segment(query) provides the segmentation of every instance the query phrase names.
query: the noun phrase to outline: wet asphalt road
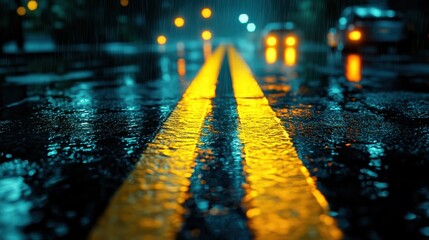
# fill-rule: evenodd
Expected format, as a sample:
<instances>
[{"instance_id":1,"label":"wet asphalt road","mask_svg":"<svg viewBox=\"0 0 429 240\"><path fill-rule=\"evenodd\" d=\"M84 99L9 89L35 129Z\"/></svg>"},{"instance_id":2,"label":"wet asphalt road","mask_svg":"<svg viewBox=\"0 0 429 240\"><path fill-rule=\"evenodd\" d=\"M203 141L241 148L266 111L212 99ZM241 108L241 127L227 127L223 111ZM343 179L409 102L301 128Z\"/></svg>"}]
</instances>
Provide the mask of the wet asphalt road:
<instances>
[{"instance_id":1,"label":"wet asphalt road","mask_svg":"<svg viewBox=\"0 0 429 240\"><path fill-rule=\"evenodd\" d=\"M60 66L67 72L80 73L65 80L47 74L18 78L16 73L2 73L2 92L4 99L0 117L0 229L6 239L41 239L56 238L81 239L87 236L106 207L111 197L134 167L142 152L159 130L204 62L204 52L198 48L182 52L146 53L136 57L119 55L95 58L104 60L95 61L90 57L72 57ZM242 48L241 52L248 62L270 104L291 136L299 157L317 180L317 185L330 204L330 215L335 217L346 239L389 239L400 236L409 239L422 239L429 238L429 108L429 65L396 56L343 56L309 48L295 53L297 61L283 58L282 52L274 62L271 56ZM227 64L223 63L220 75L221 82L217 90L217 98L212 100L212 109L205 121L193 174L190 178L190 196L184 205L187 210L183 227L178 234L178 239L248 239L252 237L241 201L245 193L242 187L246 181L243 171L242 145L238 139L238 116ZM31 71L33 65L18 57L2 62L2 67L14 64L25 73ZM31 84L25 79L52 79ZM7 93L12 92L20 93L20 98Z\"/></svg>"}]
</instances>

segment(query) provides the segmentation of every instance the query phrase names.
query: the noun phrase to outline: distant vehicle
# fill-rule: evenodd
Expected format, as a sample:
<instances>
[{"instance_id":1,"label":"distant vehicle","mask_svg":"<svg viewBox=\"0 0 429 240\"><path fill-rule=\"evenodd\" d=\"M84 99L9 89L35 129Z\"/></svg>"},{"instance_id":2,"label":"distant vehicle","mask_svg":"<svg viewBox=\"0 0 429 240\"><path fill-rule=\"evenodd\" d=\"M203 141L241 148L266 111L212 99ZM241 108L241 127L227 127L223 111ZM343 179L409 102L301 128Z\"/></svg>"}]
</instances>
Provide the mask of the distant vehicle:
<instances>
[{"instance_id":1,"label":"distant vehicle","mask_svg":"<svg viewBox=\"0 0 429 240\"><path fill-rule=\"evenodd\" d=\"M270 23L266 25L262 31L262 49L273 47L280 49L283 49L289 47L297 47L299 43L299 35L294 23L290 22L280 23Z\"/></svg>"},{"instance_id":2,"label":"distant vehicle","mask_svg":"<svg viewBox=\"0 0 429 240\"><path fill-rule=\"evenodd\" d=\"M330 29L327 35L327 42L330 47L341 51L355 51L361 48L372 46L379 48L394 47L405 47L407 39L407 26L402 14L394 10L380 8L372 6L352 6L344 9L336 27Z\"/></svg>"}]
</instances>

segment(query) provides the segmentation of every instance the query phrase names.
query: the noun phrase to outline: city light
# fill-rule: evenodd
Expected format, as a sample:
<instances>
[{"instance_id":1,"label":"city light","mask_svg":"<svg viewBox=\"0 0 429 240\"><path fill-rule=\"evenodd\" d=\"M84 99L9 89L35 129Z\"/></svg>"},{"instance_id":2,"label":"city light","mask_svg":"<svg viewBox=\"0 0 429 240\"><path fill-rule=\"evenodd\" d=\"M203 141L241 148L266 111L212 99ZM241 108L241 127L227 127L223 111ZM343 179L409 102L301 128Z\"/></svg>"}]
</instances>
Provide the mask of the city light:
<instances>
[{"instance_id":1,"label":"city light","mask_svg":"<svg viewBox=\"0 0 429 240\"><path fill-rule=\"evenodd\" d=\"M26 9L25 8L21 6L22 7L18 7L16 11L19 16L24 16L26 13Z\"/></svg>"},{"instance_id":2,"label":"city light","mask_svg":"<svg viewBox=\"0 0 429 240\"><path fill-rule=\"evenodd\" d=\"M241 14L240 13L239 18L240 23L244 24L248 22L249 20L249 16L246 14Z\"/></svg>"},{"instance_id":3,"label":"city light","mask_svg":"<svg viewBox=\"0 0 429 240\"><path fill-rule=\"evenodd\" d=\"M256 25L253 23L249 23L247 26L248 33L249 32L255 32L256 28Z\"/></svg>"},{"instance_id":4,"label":"city light","mask_svg":"<svg viewBox=\"0 0 429 240\"><path fill-rule=\"evenodd\" d=\"M362 34L361 32L357 30L354 30L350 32L348 36L350 40L354 41L358 41L362 38Z\"/></svg>"},{"instance_id":5,"label":"city light","mask_svg":"<svg viewBox=\"0 0 429 240\"><path fill-rule=\"evenodd\" d=\"M35 11L38 7L38 3L34 0L30 0L27 4L28 9L31 11Z\"/></svg>"},{"instance_id":6,"label":"city light","mask_svg":"<svg viewBox=\"0 0 429 240\"><path fill-rule=\"evenodd\" d=\"M165 45L167 41L167 39L164 35L160 35L159 37L158 35L157 42L159 45Z\"/></svg>"},{"instance_id":7,"label":"city light","mask_svg":"<svg viewBox=\"0 0 429 240\"><path fill-rule=\"evenodd\" d=\"M185 21L184 18L180 17L176 17L178 18L175 18L174 23L176 27L180 28L184 26L185 25Z\"/></svg>"},{"instance_id":8,"label":"city light","mask_svg":"<svg viewBox=\"0 0 429 240\"><path fill-rule=\"evenodd\" d=\"M269 63L270 65L276 63L277 59L277 49L273 47L270 47L265 50L265 59L268 65Z\"/></svg>"},{"instance_id":9,"label":"city light","mask_svg":"<svg viewBox=\"0 0 429 240\"><path fill-rule=\"evenodd\" d=\"M129 5L129 1L127 0L120 0L120 5L123 7L127 7Z\"/></svg>"},{"instance_id":10,"label":"city light","mask_svg":"<svg viewBox=\"0 0 429 240\"><path fill-rule=\"evenodd\" d=\"M291 47L296 45L297 41L296 37L292 36L289 36L285 39L285 43L286 45Z\"/></svg>"},{"instance_id":11,"label":"city light","mask_svg":"<svg viewBox=\"0 0 429 240\"><path fill-rule=\"evenodd\" d=\"M202 36L201 34L203 40L207 41L212 39L212 33L210 31L206 30L202 32Z\"/></svg>"},{"instance_id":12,"label":"city light","mask_svg":"<svg viewBox=\"0 0 429 240\"><path fill-rule=\"evenodd\" d=\"M276 46L277 44L277 38L274 36L269 36L266 40L266 42L267 46L272 47Z\"/></svg>"},{"instance_id":13,"label":"city light","mask_svg":"<svg viewBox=\"0 0 429 240\"><path fill-rule=\"evenodd\" d=\"M204 8L201 12L202 17L206 19L210 18L212 16L212 12L210 8Z\"/></svg>"}]
</instances>

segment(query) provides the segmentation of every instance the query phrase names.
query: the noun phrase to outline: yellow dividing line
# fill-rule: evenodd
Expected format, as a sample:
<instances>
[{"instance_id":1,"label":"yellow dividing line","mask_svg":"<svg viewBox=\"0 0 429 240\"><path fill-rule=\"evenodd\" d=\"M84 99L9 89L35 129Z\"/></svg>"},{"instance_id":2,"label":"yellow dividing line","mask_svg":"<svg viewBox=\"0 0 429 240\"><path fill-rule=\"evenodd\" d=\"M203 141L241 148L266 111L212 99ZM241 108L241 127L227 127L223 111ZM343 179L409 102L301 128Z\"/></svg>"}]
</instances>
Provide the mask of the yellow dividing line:
<instances>
[{"instance_id":1,"label":"yellow dividing line","mask_svg":"<svg viewBox=\"0 0 429 240\"><path fill-rule=\"evenodd\" d=\"M204 120L211 107L211 99L215 97L215 92L218 76L225 52L225 47L220 47L204 65L185 93L183 97L152 142L148 145L136 167L114 196L105 212L99 220L97 225L90 234L90 239L143 239L147 240L156 239L174 239L183 222L182 216L184 212L182 205L187 198L188 190L196 156L195 152Z\"/></svg>"},{"instance_id":2,"label":"yellow dividing line","mask_svg":"<svg viewBox=\"0 0 429 240\"><path fill-rule=\"evenodd\" d=\"M308 171L300 160L289 136L269 104L253 75L250 69L245 62L231 46L228 50L229 60L240 123L239 128L239 138L244 146L245 162L245 172L247 179L246 195L243 201L248 210L249 226L257 239L342 239L342 233L337 226L335 220L328 215L328 204L324 197L316 188L315 184Z\"/></svg>"}]
</instances>

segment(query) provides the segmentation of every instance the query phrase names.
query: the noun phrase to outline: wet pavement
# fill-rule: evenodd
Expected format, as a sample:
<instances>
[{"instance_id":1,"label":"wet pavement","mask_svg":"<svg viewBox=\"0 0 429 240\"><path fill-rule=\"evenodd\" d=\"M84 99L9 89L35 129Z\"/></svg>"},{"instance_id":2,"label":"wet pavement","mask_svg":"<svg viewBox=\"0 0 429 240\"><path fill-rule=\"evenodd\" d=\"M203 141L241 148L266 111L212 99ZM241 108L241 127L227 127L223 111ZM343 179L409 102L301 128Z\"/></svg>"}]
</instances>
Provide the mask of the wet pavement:
<instances>
[{"instance_id":1,"label":"wet pavement","mask_svg":"<svg viewBox=\"0 0 429 240\"><path fill-rule=\"evenodd\" d=\"M55 68L33 73L34 66L17 57L2 62L3 66L14 63L17 71L1 72L2 107L0 113L0 229L6 239L86 238L108 206L111 198L131 173L145 149L151 149L151 144L171 115L186 89L204 62L204 49L181 49L177 51L156 52L130 56L108 54L95 58L77 54ZM429 164L429 76L427 63L398 56L364 56L356 54L347 56L308 49L271 54L249 51L242 47L241 52L249 64L269 104L290 136L297 154L314 178L319 191L325 196L330 208L329 215L335 218L346 239L389 239L400 236L409 239L429 239ZM254 211L243 199L248 198L252 172L243 152L245 140L241 134L247 134L237 107L238 98L234 97L230 70L227 59L223 61L215 98L208 99L209 107L200 132L192 174L188 176L187 191L183 193L183 223L177 233L178 239L252 239L262 226L252 226ZM51 62L57 57L50 57L46 61Z\"/></svg>"}]
</instances>

